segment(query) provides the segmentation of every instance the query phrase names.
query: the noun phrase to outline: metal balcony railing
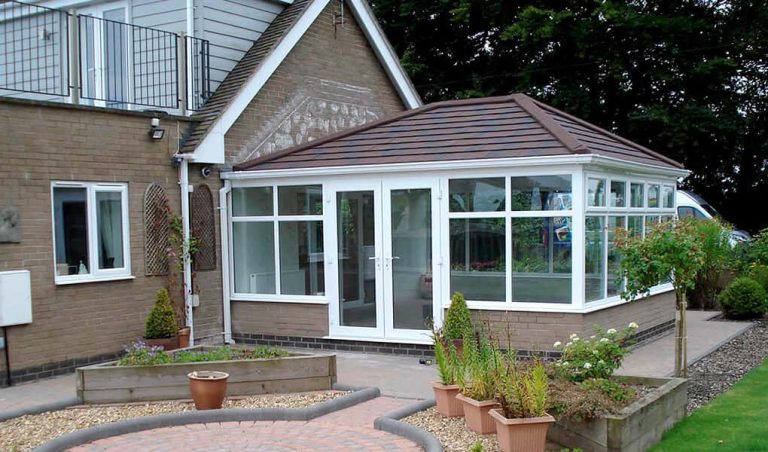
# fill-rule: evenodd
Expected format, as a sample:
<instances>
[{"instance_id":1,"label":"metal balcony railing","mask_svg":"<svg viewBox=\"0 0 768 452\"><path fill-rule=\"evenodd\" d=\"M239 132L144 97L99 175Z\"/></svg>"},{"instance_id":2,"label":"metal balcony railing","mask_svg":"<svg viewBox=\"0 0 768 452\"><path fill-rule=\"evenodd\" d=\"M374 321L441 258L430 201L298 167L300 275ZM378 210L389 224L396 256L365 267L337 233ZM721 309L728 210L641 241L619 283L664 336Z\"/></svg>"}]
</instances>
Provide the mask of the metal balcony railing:
<instances>
[{"instance_id":1,"label":"metal balcony railing","mask_svg":"<svg viewBox=\"0 0 768 452\"><path fill-rule=\"evenodd\" d=\"M134 109L145 107L164 109L182 113L200 108L210 95L210 61L208 41L179 34L86 15L80 15L11 0L0 3L0 95L12 95L40 99L63 98L71 102L115 108Z\"/></svg>"}]
</instances>

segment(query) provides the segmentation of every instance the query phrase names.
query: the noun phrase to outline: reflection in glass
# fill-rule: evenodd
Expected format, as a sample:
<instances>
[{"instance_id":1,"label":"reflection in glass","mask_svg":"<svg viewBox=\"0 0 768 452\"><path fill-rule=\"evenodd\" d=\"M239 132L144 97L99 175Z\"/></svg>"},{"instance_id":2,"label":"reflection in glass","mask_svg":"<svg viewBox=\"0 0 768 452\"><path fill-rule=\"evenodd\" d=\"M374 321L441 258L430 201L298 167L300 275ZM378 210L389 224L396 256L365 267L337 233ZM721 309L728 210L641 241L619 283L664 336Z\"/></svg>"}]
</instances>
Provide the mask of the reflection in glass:
<instances>
[{"instance_id":1,"label":"reflection in glass","mask_svg":"<svg viewBox=\"0 0 768 452\"><path fill-rule=\"evenodd\" d=\"M505 218L493 218L491 219L451 219L449 224L450 232L450 252L451 274L450 282L451 292L462 292L467 300L482 301L506 301L506 270L505 259L506 247Z\"/></svg>"},{"instance_id":2,"label":"reflection in glass","mask_svg":"<svg viewBox=\"0 0 768 452\"><path fill-rule=\"evenodd\" d=\"M453 179L449 181L450 203L450 212L488 212L501 211L505 210L505 182L504 178L481 178L479 179Z\"/></svg>"},{"instance_id":3,"label":"reflection in glass","mask_svg":"<svg viewBox=\"0 0 768 452\"><path fill-rule=\"evenodd\" d=\"M610 207L626 207L626 182L613 180L611 182Z\"/></svg>"},{"instance_id":4,"label":"reflection in glass","mask_svg":"<svg viewBox=\"0 0 768 452\"><path fill-rule=\"evenodd\" d=\"M97 217L98 239L99 268L103 269L124 268L123 250L122 209L122 196L121 192L106 191L96 191Z\"/></svg>"},{"instance_id":5,"label":"reflection in glass","mask_svg":"<svg viewBox=\"0 0 768 452\"><path fill-rule=\"evenodd\" d=\"M648 191L647 208L656 208L660 207L659 200L659 193L660 189L659 185L648 185Z\"/></svg>"},{"instance_id":6,"label":"reflection in glass","mask_svg":"<svg viewBox=\"0 0 768 452\"><path fill-rule=\"evenodd\" d=\"M647 236L648 232L660 222L660 216L646 216L645 219L645 232Z\"/></svg>"},{"instance_id":7,"label":"reflection in glass","mask_svg":"<svg viewBox=\"0 0 768 452\"><path fill-rule=\"evenodd\" d=\"M232 222L233 235L232 239L234 274L235 292L247 294L276 294L275 283L276 279L275 270L274 245L274 222Z\"/></svg>"},{"instance_id":8,"label":"reflection in glass","mask_svg":"<svg viewBox=\"0 0 768 452\"><path fill-rule=\"evenodd\" d=\"M70 188L54 187L53 192L56 268L57 275L62 276L82 274L88 274L90 269L88 239L86 188Z\"/></svg>"},{"instance_id":9,"label":"reflection in glass","mask_svg":"<svg viewBox=\"0 0 768 452\"><path fill-rule=\"evenodd\" d=\"M607 238L608 242L607 283L607 296L610 297L620 294L623 289L624 281L620 274L621 253L615 247L616 229L626 229L625 216L610 216L608 219Z\"/></svg>"},{"instance_id":10,"label":"reflection in glass","mask_svg":"<svg viewBox=\"0 0 768 452\"><path fill-rule=\"evenodd\" d=\"M322 215L322 185L311 185L309 186L286 186L278 187L278 207L279 215Z\"/></svg>"},{"instance_id":11,"label":"reflection in glass","mask_svg":"<svg viewBox=\"0 0 768 452\"><path fill-rule=\"evenodd\" d=\"M628 216L628 225L627 229L631 237L643 237L643 224L644 220L642 215L637 216Z\"/></svg>"},{"instance_id":12,"label":"reflection in glass","mask_svg":"<svg viewBox=\"0 0 768 452\"><path fill-rule=\"evenodd\" d=\"M232 216L273 216L273 202L272 187L254 187L252 188L232 188Z\"/></svg>"},{"instance_id":13,"label":"reflection in glass","mask_svg":"<svg viewBox=\"0 0 768 452\"><path fill-rule=\"evenodd\" d=\"M674 187L666 185L662 187L662 208L673 208L675 205Z\"/></svg>"},{"instance_id":14,"label":"reflection in glass","mask_svg":"<svg viewBox=\"0 0 768 452\"><path fill-rule=\"evenodd\" d=\"M571 291L572 264L571 255L571 217L560 217L558 218L512 218L510 222L512 230L512 302L538 302L571 303Z\"/></svg>"},{"instance_id":15,"label":"reflection in glass","mask_svg":"<svg viewBox=\"0 0 768 452\"><path fill-rule=\"evenodd\" d=\"M589 302L603 299L605 291L604 239L605 221L603 217L589 216L586 219L585 237L586 241L585 246L585 269L586 301Z\"/></svg>"},{"instance_id":16,"label":"reflection in glass","mask_svg":"<svg viewBox=\"0 0 768 452\"><path fill-rule=\"evenodd\" d=\"M511 177L511 210L516 211L566 210L572 209L571 178L569 174L562 176L545 176Z\"/></svg>"},{"instance_id":17,"label":"reflection in glass","mask_svg":"<svg viewBox=\"0 0 768 452\"><path fill-rule=\"evenodd\" d=\"M423 330L429 328L433 316L432 291L432 233L431 210L431 189L426 189L391 190L391 200L392 254L391 259L392 279L393 322L394 328Z\"/></svg>"},{"instance_id":18,"label":"reflection in glass","mask_svg":"<svg viewBox=\"0 0 768 452\"><path fill-rule=\"evenodd\" d=\"M280 221L279 226L280 256L280 276L281 294L304 295L324 295L324 281L323 234L322 221Z\"/></svg>"},{"instance_id":19,"label":"reflection in glass","mask_svg":"<svg viewBox=\"0 0 768 452\"><path fill-rule=\"evenodd\" d=\"M587 204L588 206L597 207L605 207L605 187L606 181L603 179L589 178L587 188L588 189Z\"/></svg>"},{"instance_id":20,"label":"reflection in glass","mask_svg":"<svg viewBox=\"0 0 768 452\"><path fill-rule=\"evenodd\" d=\"M630 201L631 199L630 207L639 208L644 207L644 185L641 183L630 183Z\"/></svg>"},{"instance_id":21,"label":"reflection in glass","mask_svg":"<svg viewBox=\"0 0 768 452\"><path fill-rule=\"evenodd\" d=\"M375 233L374 222L375 216L374 195L373 191L337 192L337 220L339 301L339 325L357 327L377 327L376 306L376 274Z\"/></svg>"}]
</instances>

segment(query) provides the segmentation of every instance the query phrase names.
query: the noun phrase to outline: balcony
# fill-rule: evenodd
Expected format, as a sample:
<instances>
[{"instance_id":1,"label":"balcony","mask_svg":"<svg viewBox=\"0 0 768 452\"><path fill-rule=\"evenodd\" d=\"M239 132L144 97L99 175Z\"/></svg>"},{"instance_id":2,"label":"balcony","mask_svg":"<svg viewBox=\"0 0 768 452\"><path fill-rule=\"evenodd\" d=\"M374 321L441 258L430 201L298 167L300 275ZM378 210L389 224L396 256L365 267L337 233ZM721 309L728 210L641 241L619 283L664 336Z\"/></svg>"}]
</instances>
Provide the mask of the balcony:
<instances>
[{"instance_id":1,"label":"balcony","mask_svg":"<svg viewBox=\"0 0 768 452\"><path fill-rule=\"evenodd\" d=\"M49 101L131 110L161 109L171 113L184 115L199 109L210 95L210 57L208 41L183 34L138 26L114 19L125 19L125 12L105 11L99 14L76 13L13 1L0 2L0 96Z\"/></svg>"}]
</instances>

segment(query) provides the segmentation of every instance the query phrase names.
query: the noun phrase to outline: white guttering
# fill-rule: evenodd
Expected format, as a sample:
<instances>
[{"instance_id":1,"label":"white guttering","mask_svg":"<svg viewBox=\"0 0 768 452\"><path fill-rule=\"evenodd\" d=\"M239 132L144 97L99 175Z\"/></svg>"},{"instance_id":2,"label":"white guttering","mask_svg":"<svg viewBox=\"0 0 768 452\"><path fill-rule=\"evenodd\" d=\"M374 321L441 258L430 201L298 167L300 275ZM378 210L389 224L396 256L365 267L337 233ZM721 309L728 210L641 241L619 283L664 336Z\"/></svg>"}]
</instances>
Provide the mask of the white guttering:
<instances>
[{"instance_id":1,"label":"white guttering","mask_svg":"<svg viewBox=\"0 0 768 452\"><path fill-rule=\"evenodd\" d=\"M238 171L221 174L222 179L235 180L251 179L261 177L293 177L371 173L390 173L400 171L412 171L416 172L446 170L469 169L505 166L543 166L565 164L590 164L603 165L630 171L642 171L660 176L683 177L689 174L689 170L663 167L640 163L628 162L614 158L595 155L569 155L565 156L526 157L438 162L397 163L389 164L344 166L311 168L269 170Z\"/></svg>"},{"instance_id":2,"label":"white guttering","mask_svg":"<svg viewBox=\"0 0 768 452\"><path fill-rule=\"evenodd\" d=\"M194 346L194 332L193 309L191 297L192 284L191 263L189 252L190 234L190 219L189 196L190 191L188 167L188 158L192 156L189 154L177 154L181 159L179 170L179 182L181 197L181 208L182 232L183 286L184 301L186 316L186 324L190 329L190 336L189 345Z\"/></svg>"},{"instance_id":3,"label":"white guttering","mask_svg":"<svg viewBox=\"0 0 768 452\"><path fill-rule=\"evenodd\" d=\"M228 344L233 344L232 335L230 294L229 241L228 235L229 229L228 206L228 196L231 190L231 182L228 180L224 180L224 185L219 191L220 226L221 236L221 255L222 271L222 290L224 341Z\"/></svg>"}]
</instances>

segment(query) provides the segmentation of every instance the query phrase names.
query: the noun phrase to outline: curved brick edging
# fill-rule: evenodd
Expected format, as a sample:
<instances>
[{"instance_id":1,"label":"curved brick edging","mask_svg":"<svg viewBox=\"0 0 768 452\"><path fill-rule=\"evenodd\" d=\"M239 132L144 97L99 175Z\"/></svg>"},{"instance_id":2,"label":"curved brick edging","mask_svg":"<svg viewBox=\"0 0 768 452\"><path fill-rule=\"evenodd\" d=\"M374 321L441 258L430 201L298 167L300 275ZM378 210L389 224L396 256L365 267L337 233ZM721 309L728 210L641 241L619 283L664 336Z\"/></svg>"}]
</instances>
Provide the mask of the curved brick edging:
<instances>
[{"instance_id":1,"label":"curved brick edging","mask_svg":"<svg viewBox=\"0 0 768 452\"><path fill-rule=\"evenodd\" d=\"M109 437L159 428L203 423L222 422L282 420L287 421L307 421L379 397L380 393L379 388L335 384L332 389L354 392L343 396L322 402L306 408L289 408L227 409L185 412L135 418L117 422L98 425L61 436L36 448L35 452L57 452Z\"/></svg>"},{"instance_id":2,"label":"curved brick edging","mask_svg":"<svg viewBox=\"0 0 768 452\"><path fill-rule=\"evenodd\" d=\"M374 428L383 431L397 435L413 441L421 447L427 452L442 452L443 448L438 439L432 434L418 427L400 420L415 413L429 408L435 405L435 399L428 399L404 407L385 414L374 421Z\"/></svg>"},{"instance_id":3,"label":"curved brick edging","mask_svg":"<svg viewBox=\"0 0 768 452\"><path fill-rule=\"evenodd\" d=\"M50 403L15 409L0 413L0 422L2 422L15 418L27 415L33 415L51 411L60 410L72 406L80 404L79 400L75 397Z\"/></svg>"}]
</instances>

